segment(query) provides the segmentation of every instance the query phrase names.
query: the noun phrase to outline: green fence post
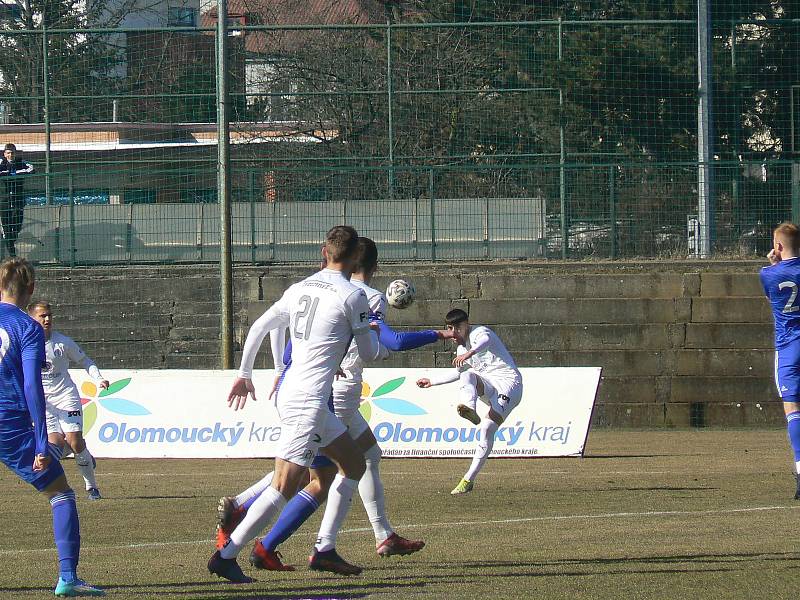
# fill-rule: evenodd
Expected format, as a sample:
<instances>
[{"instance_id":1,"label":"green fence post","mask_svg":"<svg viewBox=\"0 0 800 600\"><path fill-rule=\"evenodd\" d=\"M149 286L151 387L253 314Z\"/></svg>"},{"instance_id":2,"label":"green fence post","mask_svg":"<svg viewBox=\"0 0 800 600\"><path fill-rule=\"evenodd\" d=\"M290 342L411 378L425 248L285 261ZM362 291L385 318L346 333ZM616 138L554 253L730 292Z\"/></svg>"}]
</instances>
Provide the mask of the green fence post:
<instances>
[{"instance_id":1,"label":"green fence post","mask_svg":"<svg viewBox=\"0 0 800 600\"><path fill-rule=\"evenodd\" d=\"M70 266L75 267L76 245L75 216L74 187L73 176L70 172L68 180L69 210L70 232Z\"/></svg>"},{"instance_id":2,"label":"green fence post","mask_svg":"<svg viewBox=\"0 0 800 600\"><path fill-rule=\"evenodd\" d=\"M387 40L387 88L388 112L387 117L388 125L388 157L389 161L388 182L388 191L389 199L394 199L394 133L393 110L393 101L392 56L392 12L391 3L385 4L386 14Z\"/></svg>"},{"instance_id":3,"label":"green fence post","mask_svg":"<svg viewBox=\"0 0 800 600\"><path fill-rule=\"evenodd\" d=\"M615 169L615 165L611 165L609 168L609 191L610 213L610 258L615 260L617 253L617 228L616 224L617 220L616 211Z\"/></svg>"},{"instance_id":4,"label":"green fence post","mask_svg":"<svg viewBox=\"0 0 800 600\"><path fill-rule=\"evenodd\" d=\"M792 221L796 223L800 222L800 163L793 161L791 171L791 186L792 208Z\"/></svg>"},{"instance_id":5,"label":"green fence post","mask_svg":"<svg viewBox=\"0 0 800 600\"><path fill-rule=\"evenodd\" d=\"M256 264L256 228L255 223L256 219L255 212L255 172L251 170L248 175L248 194L250 206L250 219L251 263Z\"/></svg>"},{"instance_id":6,"label":"green fence post","mask_svg":"<svg viewBox=\"0 0 800 600\"><path fill-rule=\"evenodd\" d=\"M429 167L429 192L430 214L430 226L431 248L431 260L436 261L436 240L435 217L435 202L434 198L435 192L435 178L434 167Z\"/></svg>"},{"instance_id":7,"label":"green fence post","mask_svg":"<svg viewBox=\"0 0 800 600\"><path fill-rule=\"evenodd\" d=\"M126 230L125 247L128 264L132 263L133 228L134 210L134 204L128 204L128 221L126 225Z\"/></svg>"},{"instance_id":8,"label":"green fence post","mask_svg":"<svg viewBox=\"0 0 800 600\"><path fill-rule=\"evenodd\" d=\"M51 127L50 104L49 81L48 43L46 29L46 15L42 14L42 45L43 59L42 63L43 69L43 93L45 137L45 179L46 201L48 205L51 203L52 193L50 176L51 172Z\"/></svg>"}]
</instances>

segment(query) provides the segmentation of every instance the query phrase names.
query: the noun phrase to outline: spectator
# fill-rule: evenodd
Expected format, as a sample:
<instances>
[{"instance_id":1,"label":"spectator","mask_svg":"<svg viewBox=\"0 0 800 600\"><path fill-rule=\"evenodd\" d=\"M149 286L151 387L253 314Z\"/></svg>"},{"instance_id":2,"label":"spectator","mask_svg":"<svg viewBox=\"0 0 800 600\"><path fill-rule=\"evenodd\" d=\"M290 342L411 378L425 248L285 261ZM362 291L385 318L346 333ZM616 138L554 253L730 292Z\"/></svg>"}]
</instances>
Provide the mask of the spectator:
<instances>
[{"instance_id":1,"label":"spectator","mask_svg":"<svg viewBox=\"0 0 800 600\"><path fill-rule=\"evenodd\" d=\"M17 156L15 144L9 143L4 146L3 157L0 161L0 177L6 177L5 184L6 195L0 202L0 226L2 230L2 235L7 251L11 257L16 257L16 241L23 222L23 212L25 204L23 192L24 184L21 175L33 173L34 167Z\"/></svg>"}]
</instances>

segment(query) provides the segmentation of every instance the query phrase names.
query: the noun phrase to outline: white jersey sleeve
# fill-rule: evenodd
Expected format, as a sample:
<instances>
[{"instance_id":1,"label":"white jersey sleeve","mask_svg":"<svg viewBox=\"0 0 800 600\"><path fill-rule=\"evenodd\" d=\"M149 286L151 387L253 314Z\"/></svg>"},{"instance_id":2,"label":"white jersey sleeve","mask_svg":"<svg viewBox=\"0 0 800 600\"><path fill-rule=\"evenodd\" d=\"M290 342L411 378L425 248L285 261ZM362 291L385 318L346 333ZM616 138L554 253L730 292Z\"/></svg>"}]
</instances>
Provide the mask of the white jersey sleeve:
<instances>
[{"instance_id":1,"label":"white jersey sleeve","mask_svg":"<svg viewBox=\"0 0 800 600\"><path fill-rule=\"evenodd\" d=\"M64 350L68 359L72 363L80 365L91 377L97 381L103 380L103 376L94 362L84 352L76 342L70 338L64 336Z\"/></svg>"},{"instance_id":2,"label":"white jersey sleeve","mask_svg":"<svg viewBox=\"0 0 800 600\"><path fill-rule=\"evenodd\" d=\"M271 349L274 367L277 372L282 373L286 366L283 361L283 357L286 346L286 328L277 328L269 332Z\"/></svg>"},{"instance_id":3,"label":"white jersey sleeve","mask_svg":"<svg viewBox=\"0 0 800 600\"><path fill-rule=\"evenodd\" d=\"M358 289L349 295L345 302L345 312L351 327L352 334L356 336L369 329L369 315L370 309L365 291Z\"/></svg>"},{"instance_id":4,"label":"white jersey sleeve","mask_svg":"<svg viewBox=\"0 0 800 600\"><path fill-rule=\"evenodd\" d=\"M253 368L257 354L266 335L272 330L287 327L289 323L289 312L287 308L286 293L274 304L260 317L254 323L248 332L244 345L242 359L239 371L239 377L251 380Z\"/></svg>"}]
</instances>

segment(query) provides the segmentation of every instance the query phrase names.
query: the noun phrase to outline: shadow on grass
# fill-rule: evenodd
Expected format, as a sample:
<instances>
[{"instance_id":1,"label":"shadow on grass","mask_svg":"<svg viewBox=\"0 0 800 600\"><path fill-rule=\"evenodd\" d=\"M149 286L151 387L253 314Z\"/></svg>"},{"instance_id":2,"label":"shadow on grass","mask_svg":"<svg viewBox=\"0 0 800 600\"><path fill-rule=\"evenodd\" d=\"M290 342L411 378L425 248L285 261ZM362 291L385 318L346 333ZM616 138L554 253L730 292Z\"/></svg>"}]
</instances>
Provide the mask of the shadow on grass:
<instances>
[{"instance_id":1,"label":"shadow on grass","mask_svg":"<svg viewBox=\"0 0 800 600\"><path fill-rule=\"evenodd\" d=\"M391 589L402 589L425 588L425 582L411 582L401 583L357 580L345 580L332 578L320 578L317 586L307 582L300 585L293 585L289 582L272 582L268 579L257 581L253 584L236 584L216 581L109 585L102 588L107 591L132 592L145 595L156 590L163 590L171 595L187 595L193 598L213 597L228 600L271 600L300 598L320 600L327 599L364 598L372 594ZM269 589L263 591L257 588L268 584Z\"/></svg>"},{"instance_id":2,"label":"shadow on grass","mask_svg":"<svg viewBox=\"0 0 800 600\"><path fill-rule=\"evenodd\" d=\"M659 486L655 486L651 487L618 487L608 488L605 490L595 490L598 491L695 491L718 490L721 488L713 487L681 487Z\"/></svg>"},{"instance_id":3,"label":"shadow on grass","mask_svg":"<svg viewBox=\"0 0 800 600\"><path fill-rule=\"evenodd\" d=\"M174 499L190 499L213 498L213 496L187 495L143 495L139 496L127 496L120 499L131 500L151 500Z\"/></svg>"}]
</instances>

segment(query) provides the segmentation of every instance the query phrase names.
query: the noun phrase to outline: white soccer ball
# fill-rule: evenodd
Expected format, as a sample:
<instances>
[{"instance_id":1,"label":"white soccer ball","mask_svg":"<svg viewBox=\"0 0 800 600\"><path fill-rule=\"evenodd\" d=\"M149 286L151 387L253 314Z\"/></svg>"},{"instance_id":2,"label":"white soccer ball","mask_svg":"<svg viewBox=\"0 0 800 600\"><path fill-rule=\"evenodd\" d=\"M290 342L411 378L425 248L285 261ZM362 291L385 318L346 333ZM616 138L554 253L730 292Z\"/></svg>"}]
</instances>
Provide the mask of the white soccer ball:
<instances>
[{"instance_id":1,"label":"white soccer ball","mask_svg":"<svg viewBox=\"0 0 800 600\"><path fill-rule=\"evenodd\" d=\"M405 309L413 303L416 295L416 291L413 284L405 280L399 279L391 282L388 286L386 292L387 301L390 306L399 309Z\"/></svg>"}]
</instances>

